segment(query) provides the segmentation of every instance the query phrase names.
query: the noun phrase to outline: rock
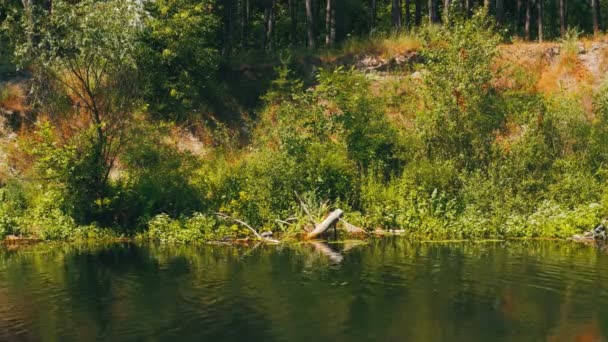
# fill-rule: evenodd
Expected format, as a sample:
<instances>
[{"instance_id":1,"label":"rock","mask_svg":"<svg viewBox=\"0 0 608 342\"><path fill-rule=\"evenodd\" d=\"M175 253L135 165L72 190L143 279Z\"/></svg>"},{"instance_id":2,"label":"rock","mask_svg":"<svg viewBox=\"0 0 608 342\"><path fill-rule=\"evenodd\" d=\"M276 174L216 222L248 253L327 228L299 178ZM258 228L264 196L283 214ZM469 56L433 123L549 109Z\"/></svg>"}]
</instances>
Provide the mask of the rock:
<instances>
[{"instance_id":1,"label":"rock","mask_svg":"<svg viewBox=\"0 0 608 342\"><path fill-rule=\"evenodd\" d=\"M580 44L582 45L579 45L578 49L579 47L579 49L578 53L580 54L584 54L586 53L586 49L585 49L584 45Z\"/></svg>"},{"instance_id":2,"label":"rock","mask_svg":"<svg viewBox=\"0 0 608 342\"><path fill-rule=\"evenodd\" d=\"M265 238L270 237L273 235L273 232L269 231L265 231L267 232L262 232L260 235Z\"/></svg>"},{"instance_id":3,"label":"rock","mask_svg":"<svg viewBox=\"0 0 608 342\"><path fill-rule=\"evenodd\" d=\"M554 47L550 47L545 50L543 55L547 61L551 61L557 56L560 54L560 47L558 46L552 46Z\"/></svg>"},{"instance_id":4,"label":"rock","mask_svg":"<svg viewBox=\"0 0 608 342\"><path fill-rule=\"evenodd\" d=\"M397 68L413 64L421 61L420 57L416 51L409 51L404 53L396 55L387 59L376 56L366 55L361 57L354 63L356 69L367 72L385 72Z\"/></svg>"},{"instance_id":5,"label":"rock","mask_svg":"<svg viewBox=\"0 0 608 342\"><path fill-rule=\"evenodd\" d=\"M606 240L606 228L603 223L600 223L593 231L594 238L597 239Z\"/></svg>"},{"instance_id":6,"label":"rock","mask_svg":"<svg viewBox=\"0 0 608 342\"><path fill-rule=\"evenodd\" d=\"M605 241L608 239L606 226L602 222L593 229L582 234L577 234L571 237L573 241L575 241L588 243L596 241Z\"/></svg>"}]
</instances>

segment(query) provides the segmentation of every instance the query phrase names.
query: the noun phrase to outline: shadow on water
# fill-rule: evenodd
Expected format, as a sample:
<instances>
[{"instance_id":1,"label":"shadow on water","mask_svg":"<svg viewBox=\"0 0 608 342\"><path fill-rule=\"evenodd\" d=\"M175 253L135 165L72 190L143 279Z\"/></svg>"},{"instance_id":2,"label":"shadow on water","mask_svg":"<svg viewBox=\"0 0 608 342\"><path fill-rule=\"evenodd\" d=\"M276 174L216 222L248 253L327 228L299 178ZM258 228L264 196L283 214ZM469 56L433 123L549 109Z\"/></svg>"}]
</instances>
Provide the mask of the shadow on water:
<instances>
[{"instance_id":1,"label":"shadow on water","mask_svg":"<svg viewBox=\"0 0 608 342\"><path fill-rule=\"evenodd\" d=\"M608 336L608 254L589 247L549 241L503 242L414 243L403 239L370 240L368 244L312 242L292 245L218 246L142 246L127 244L100 246L42 245L10 250L0 249L0 340L132 340L147 339L170 340L296 340L346 341L437 340L478 341L497 340L602 340Z\"/></svg>"}]
</instances>

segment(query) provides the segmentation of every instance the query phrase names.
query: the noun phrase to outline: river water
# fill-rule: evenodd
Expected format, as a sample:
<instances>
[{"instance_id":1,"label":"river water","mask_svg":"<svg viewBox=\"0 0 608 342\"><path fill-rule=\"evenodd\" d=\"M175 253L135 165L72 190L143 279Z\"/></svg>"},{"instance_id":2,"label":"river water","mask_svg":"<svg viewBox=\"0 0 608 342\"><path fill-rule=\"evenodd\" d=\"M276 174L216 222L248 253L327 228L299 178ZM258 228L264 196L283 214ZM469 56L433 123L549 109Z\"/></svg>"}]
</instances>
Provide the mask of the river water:
<instances>
[{"instance_id":1,"label":"river water","mask_svg":"<svg viewBox=\"0 0 608 342\"><path fill-rule=\"evenodd\" d=\"M0 340L17 341L164 341L495 341L600 341L608 338L608 252L577 244L551 241L417 243L399 239L384 239L366 243L230 246L169 247L116 244L100 246L68 245L40 245L15 249L0 247Z\"/></svg>"}]
</instances>

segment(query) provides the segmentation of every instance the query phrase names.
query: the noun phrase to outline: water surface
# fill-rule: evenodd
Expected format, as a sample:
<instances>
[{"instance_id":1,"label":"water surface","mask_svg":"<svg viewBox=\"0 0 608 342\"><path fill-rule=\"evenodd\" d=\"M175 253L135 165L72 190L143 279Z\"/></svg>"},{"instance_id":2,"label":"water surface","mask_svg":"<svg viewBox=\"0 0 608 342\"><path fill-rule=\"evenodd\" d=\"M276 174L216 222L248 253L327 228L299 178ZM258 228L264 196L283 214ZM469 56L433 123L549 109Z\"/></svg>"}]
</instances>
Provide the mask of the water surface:
<instances>
[{"instance_id":1,"label":"water surface","mask_svg":"<svg viewBox=\"0 0 608 342\"><path fill-rule=\"evenodd\" d=\"M162 247L121 244L102 246L43 245L12 250L0 247L0 340L21 341L93 340L126 341L134 340L259 341L522 341L527 340L574 341L605 340L608 335L608 254L593 248L565 242L414 243L399 239L375 240L366 245L344 244L339 245L305 244L293 246L241 246Z\"/></svg>"}]
</instances>

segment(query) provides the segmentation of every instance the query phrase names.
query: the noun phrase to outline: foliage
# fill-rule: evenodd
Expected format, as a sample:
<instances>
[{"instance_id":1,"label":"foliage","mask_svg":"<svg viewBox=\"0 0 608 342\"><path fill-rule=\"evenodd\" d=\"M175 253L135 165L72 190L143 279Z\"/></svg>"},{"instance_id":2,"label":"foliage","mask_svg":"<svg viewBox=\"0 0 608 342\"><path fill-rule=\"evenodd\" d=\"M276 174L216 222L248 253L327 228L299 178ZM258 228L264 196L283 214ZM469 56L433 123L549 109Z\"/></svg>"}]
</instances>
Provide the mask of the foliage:
<instances>
[{"instance_id":1,"label":"foliage","mask_svg":"<svg viewBox=\"0 0 608 342\"><path fill-rule=\"evenodd\" d=\"M19 235L21 230L20 217L26 208L26 199L24 190L21 185L15 181L12 181L4 187L0 189L0 238L1 238L7 235Z\"/></svg>"},{"instance_id":2,"label":"foliage","mask_svg":"<svg viewBox=\"0 0 608 342\"><path fill-rule=\"evenodd\" d=\"M170 133L171 125L162 124L157 127L152 126L142 117L129 130L128 135L132 137L120 158L124 173L117 184L121 194L120 201L114 204L113 211L118 218L118 224L125 227L132 227L145 224L147 220L159 214L163 213L176 217L183 214L189 214L203 209L204 203L201 197L201 192L193 181L197 161L194 156L186 152L179 151L164 138Z\"/></svg>"},{"instance_id":3,"label":"foliage","mask_svg":"<svg viewBox=\"0 0 608 342\"><path fill-rule=\"evenodd\" d=\"M535 79L522 69L508 86L501 85L506 74L495 65L499 40L492 21L480 11L471 18L452 16L442 27L432 26L418 32L422 60L415 75L388 74L397 81L381 83L379 77L340 67L316 70L314 84L306 84L292 68L292 59L283 57L261 106L245 125L220 121L204 135L192 135L183 118L203 110L211 95L220 52L213 37L218 29L217 9L211 3L151 2L149 18L120 0L105 2L57 3L56 13L35 23L43 48L24 39L17 51L35 65L38 122L33 133L23 134L13 158L33 161L0 189L0 235L21 234L52 240L91 239L125 235L162 243L190 243L252 236L250 230L228 219L218 219L217 212L244 221L260 231L270 230L294 237L304 231L334 208L342 208L351 222L368 229L401 229L416 238L443 238L566 237L591 227L608 215L608 199L603 191L607 183L608 88L558 92L545 96L535 92ZM103 15L108 8L120 8L122 12ZM236 124L245 134L232 135ZM142 86L150 106L143 104Z\"/></svg>"},{"instance_id":4,"label":"foliage","mask_svg":"<svg viewBox=\"0 0 608 342\"><path fill-rule=\"evenodd\" d=\"M219 29L219 20L215 12L216 5L213 1L169 0L160 0L146 3L148 14L141 39L144 46L138 60L146 79L145 83L147 99L153 111L175 119L188 119L189 112L202 110L207 103L214 95L216 84L214 83L219 61L219 49L215 38Z\"/></svg>"},{"instance_id":5,"label":"foliage","mask_svg":"<svg viewBox=\"0 0 608 342\"><path fill-rule=\"evenodd\" d=\"M155 217L149 222L149 228L145 234L139 236L140 239L156 241L163 243L189 243L222 238L219 233L214 231L217 224L214 218L199 213L195 213L192 217L180 220L173 220L167 214L162 214Z\"/></svg>"},{"instance_id":6,"label":"foliage","mask_svg":"<svg viewBox=\"0 0 608 342\"><path fill-rule=\"evenodd\" d=\"M428 36L427 47L422 50L422 56L426 61L422 97L424 101L424 114L417 117L417 121L427 154L433 158L452 159L468 168L488 162L494 131L500 128L504 115L497 106L491 81L493 77L491 64L497 52L497 47L500 40L498 36L492 33L492 22L480 11L469 20L452 20L449 26L444 26L438 34Z\"/></svg>"},{"instance_id":7,"label":"foliage","mask_svg":"<svg viewBox=\"0 0 608 342\"><path fill-rule=\"evenodd\" d=\"M43 127L41 134L42 142L40 146L34 146L31 153L38 158L40 174L62 184L65 201L62 209L80 223L88 223L99 219L98 207L103 207L112 194L109 188L108 180L118 154L125 143L125 131L132 115L138 105L137 75L135 58L137 47L136 38L140 29L139 10L136 4L121 0L105 2L84 1L73 4L63 1L53 1L53 12L36 22L36 40L28 36L17 46L16 55L23 63L31 63L36 71L36 98L40 101L39 105L49 116L49 122L55 125L56 131L52 132L50 127ZM25 18L22 23L25 32L31 32L33 23Z\"/></svg>"}]
</instances>

